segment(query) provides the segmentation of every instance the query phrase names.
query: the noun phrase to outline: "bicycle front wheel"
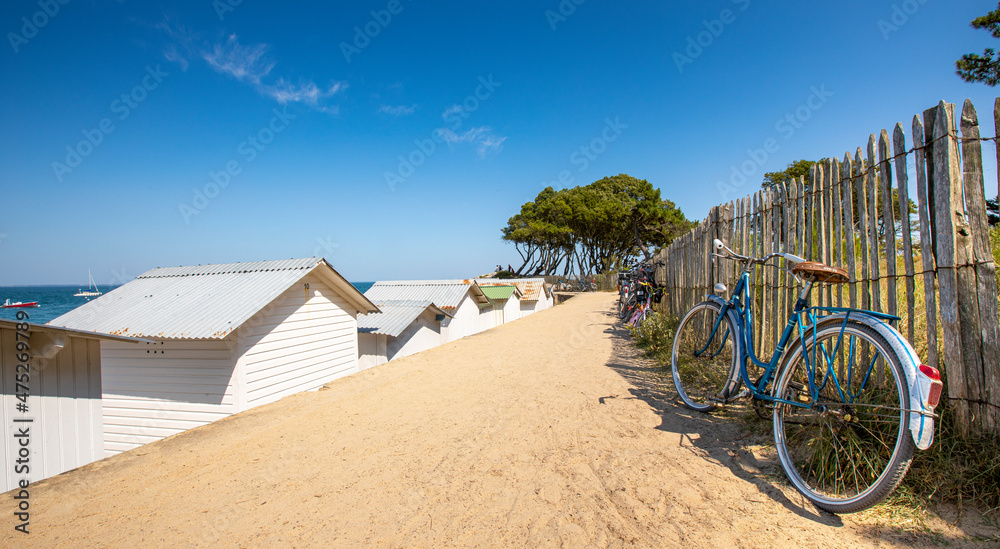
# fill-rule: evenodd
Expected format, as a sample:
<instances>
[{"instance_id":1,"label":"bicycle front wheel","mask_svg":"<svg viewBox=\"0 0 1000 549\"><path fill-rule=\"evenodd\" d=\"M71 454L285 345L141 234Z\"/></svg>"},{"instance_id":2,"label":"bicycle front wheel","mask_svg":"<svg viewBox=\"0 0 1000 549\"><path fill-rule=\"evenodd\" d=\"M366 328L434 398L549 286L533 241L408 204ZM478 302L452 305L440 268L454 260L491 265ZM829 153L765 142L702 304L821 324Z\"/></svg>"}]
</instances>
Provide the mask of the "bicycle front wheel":
<instances>
[{"instance_id":1,"label":"bicycle front wheel","mask_svg":"<svg viewBox=\"0 0 1000 549\"><path fill-rule=\"evenodd\" d=\"M818 507L833 513L857 512L878 503L898 486L908 469L915 448L909 429L909 392L900 359L882 335L863 323L852 321L845 323L842 317L825 321L805 332L805 337L794 343L785 356L784 364L774 393L776 397L803 405L777 403L773 413L775 438L780 462L794 487Z\"/></svg>"},{"instance_id":2,"label":"bicycle front wheel","mask_svg":"<svg viewBox=\"0 0 1000 549\"><path fill-rule=\"evenodd\" d=\"M674 384L680 398L686 406L696 411L709 412L731 395L739 384L738 358L740 354L736 328L728 315L723 315L721 306L713 301L704 301L694 306L682 319L677 330L672 348L671 363Z\"/></svg>"},{"instance_id":3,"label":"bicycle front wheel","mask_svg":"<svg viewBox=\"0 0 1000 549\"><path fill-rule=\"evenodd\" d=\"M646 319L649 313L649 309L643 304L639 304L635 310L628 323L634 327L639 327Z\"/></svg>"}]
</instances>

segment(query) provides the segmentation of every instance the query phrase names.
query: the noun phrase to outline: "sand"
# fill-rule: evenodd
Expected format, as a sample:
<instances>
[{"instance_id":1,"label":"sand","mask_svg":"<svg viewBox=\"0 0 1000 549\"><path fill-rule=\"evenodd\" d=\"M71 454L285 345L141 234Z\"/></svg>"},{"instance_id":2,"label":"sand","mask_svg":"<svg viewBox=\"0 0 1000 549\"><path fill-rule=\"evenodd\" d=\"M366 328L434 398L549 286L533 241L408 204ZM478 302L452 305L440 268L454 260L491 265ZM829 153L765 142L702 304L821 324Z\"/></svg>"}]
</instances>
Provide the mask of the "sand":
<instances>
[{"instance_id":1,"label":"sand","mask_svg":"<svg viewBox=\"0 0 1000 549\"><path fill-rule=\"evenodd\" d=\"M299 394L31 485L31 535L14 532L12 492L0 496L1 547L602 547L897 547L949 542L954 546L993 547L997 542L969 542L968 533L996 535L967 516L957 528L933 517L931 534L896 533L878 518L822 514L786 486L772 458L740 437L737 424L684 410L651 363L637 355L612 313L615 295L586 293L558 306L486 332L332 382L321 391Z\"/></svg>"}]
</instances>

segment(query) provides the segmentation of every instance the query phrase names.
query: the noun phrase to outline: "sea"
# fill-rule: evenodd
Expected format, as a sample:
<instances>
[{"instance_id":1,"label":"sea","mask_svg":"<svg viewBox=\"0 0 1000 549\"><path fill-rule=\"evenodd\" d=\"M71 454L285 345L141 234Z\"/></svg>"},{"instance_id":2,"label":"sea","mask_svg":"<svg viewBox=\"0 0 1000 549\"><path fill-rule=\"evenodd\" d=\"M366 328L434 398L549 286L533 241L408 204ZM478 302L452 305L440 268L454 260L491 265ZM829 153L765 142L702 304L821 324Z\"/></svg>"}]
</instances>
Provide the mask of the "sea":
<instances>
[{"instance_id":1,"label":"sea","mask_svg":"<svg viewBox=\"0 0 1000 549\"><path fill-rule=\"evenodd\" d=\"M88 288L74 285L46 285L44 286L0 286L0 304L9 299L11 303L38 301L39 307L35 308L22 308L0 309L0 319L17 320L17 312L22 311L28 315L27 321L32 323L44 324L84 304L89 300L98 298L75 297L74 294ZM364 294L375 282L352 282L354 286ZM102 286L98 288L105 294L118 287Z\"/></svg>"}]
</instances>

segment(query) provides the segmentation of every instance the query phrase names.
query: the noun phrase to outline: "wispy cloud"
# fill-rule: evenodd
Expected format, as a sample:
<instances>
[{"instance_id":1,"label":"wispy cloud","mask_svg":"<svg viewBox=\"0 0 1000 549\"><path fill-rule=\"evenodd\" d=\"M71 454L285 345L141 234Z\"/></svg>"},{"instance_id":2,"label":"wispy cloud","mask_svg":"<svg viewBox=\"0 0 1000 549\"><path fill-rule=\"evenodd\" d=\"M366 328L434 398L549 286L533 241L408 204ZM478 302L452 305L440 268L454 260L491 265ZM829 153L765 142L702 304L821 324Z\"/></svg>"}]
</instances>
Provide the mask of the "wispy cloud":
<instances>
[{"instance_id":1,"label":"wispy cloud","mask_svg":"<svg viewBox=\"0 0 1000 549\"><path fill-rule=\"evenodd\" d=\"M480 158L485 158L488 154L500 152L503 142L506 141L507 137L488 135L480 140L477 152Z\"/></svg>"},{"instance_id":2,"label":"wispy cloud","mask_svg":"<svg viewBox=\"0 0 1000 549\"><path fill-rule=\"evenodd\" d=\"M264 95L272 98L282 104L291 103L302 103L321 111L336 114L340 109L335 106L331 107L325 105L325 100L347 87L346 83L340 82L335 82L324 89L317 86L314 82L308 81L298 85L291 84L280 77L274 85L258 85L258 90Z\"/></svg>"},{"instance_id":3,"label":"wispy cloud","mask_svg":"<svg viewBox=\"0 0 1000 549\"><path fill-rule=\"evenodd\" d=\"M242 45L235 34L230 34L223 43L209 44L197 34L182 26L167 20L158 26L172 40L165 47L163 53L166 59L180 66L182 70L187 70L191 59L201 59L213 70L253 87L263 96L282 104L300 103L322 112L336 114L339 110L336 105L328 105L327 100L348 86L345 82L335 81L323 87L308 79L295 85L281 77L272 77L271 73L278 64L268 56L269 44Z\"/></svg>"},{"instance_id":4,"label":"wispy cloud","mask_svg":"<svg viewBox=\"0 0 1000 549\"><path fill-rule=\"evenodd\" d=\"M465 109L461 105L455 104L445 109L445 110L441 115L443 119L450 117L449 116L462 113Z\"/></svg>"},{"instance_id":5,"label":"wispy cloud","mask_svg":"<svg viewBox=\"0 0 1000 549\"><path fill-rule=\"evenodd\" d=\"M233 77L240 81L260 85L262 78L267 76L274 67L275 63L266 58L266 54L268 47L265 43L252 46L244 46L239 43L236 35L232 33L224 44L216 44L212 46L211 50L202 52L201 57L216 71Z\"/></svg>"},{"instance_id":6,"label":"wispy cloud","mask_svg":"<svg viewBox=\"0 0 1000 549\"><path fill-rule=\"evenodd\" d=\"M164 49L163 53L165 58L169 61L179 65L182 71L186 71L189 65L186 57L181 54L175 44L169 44Z\"/></svg>"},{"instance_id":7,"label":"wispy cloud","mask_svg":"<svg viewBox=\"0 0 1000 549\"><path fill-rule=\"evenodd\" d=\"M416 109L416 105L407 106L403 105L394 106L388 105L380 105L379 112L395 116L406 116L414 113Z\"/></svg>"},{"instance_id":8,"label":"wispy cloud","mask_svg":"<svg viewBox=\"0 0 1000 549\"><path fill-rule=\"evenodd\" d=\"M503 136L497 136L492 128L485 126L471 128L463 133L457 133L451 129L443 128L438 129L438 134L442 140L451 145L466 143L476 144L477 153L481 158L485 158L488 154L499 152L502 148L502 144L508 138Z\"/></svg>"}]
</instances>

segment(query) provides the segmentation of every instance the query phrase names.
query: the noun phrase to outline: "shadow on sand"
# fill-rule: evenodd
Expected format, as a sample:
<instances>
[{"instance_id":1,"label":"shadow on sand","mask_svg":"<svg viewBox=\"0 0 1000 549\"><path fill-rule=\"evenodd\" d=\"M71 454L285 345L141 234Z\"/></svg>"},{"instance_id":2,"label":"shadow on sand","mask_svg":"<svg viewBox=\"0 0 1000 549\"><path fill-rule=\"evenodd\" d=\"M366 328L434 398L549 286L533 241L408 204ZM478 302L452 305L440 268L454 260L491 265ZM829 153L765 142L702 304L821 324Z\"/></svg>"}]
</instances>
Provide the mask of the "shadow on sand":
<instances>
[{"instance_id":1,"label":"shadow on sand","mask_svg":"<svg viewBox=\"0 0 1000 549\"><path fill-rule=\"evenodd\" d=\"M753 434L741 435L739 427L735 423L707 414L692 411L684 407L677 398L669 374L651 360L642 356L641 352L633 345L631 334L615 317L613 324L604 331L612 337L614 351L607 365L634 386L629 390L632 397L644 401L660 416L661 422L657 429L677 434L680 446L692 448L706 460L728 468L737 477L755 486L761 494L779 503L795 514L824 525L835 527L844 526L840 517L815 508L810 502L800 497L801 503L791 500L785 493L766 478L783 475L776 457L762 459L749 449L752 440L761 438Z\"/></svg>"}]
</instances>

